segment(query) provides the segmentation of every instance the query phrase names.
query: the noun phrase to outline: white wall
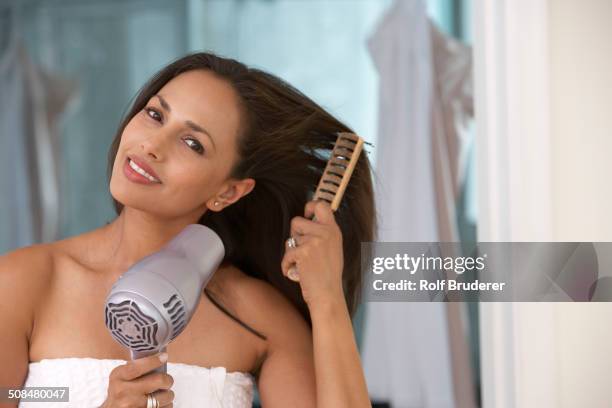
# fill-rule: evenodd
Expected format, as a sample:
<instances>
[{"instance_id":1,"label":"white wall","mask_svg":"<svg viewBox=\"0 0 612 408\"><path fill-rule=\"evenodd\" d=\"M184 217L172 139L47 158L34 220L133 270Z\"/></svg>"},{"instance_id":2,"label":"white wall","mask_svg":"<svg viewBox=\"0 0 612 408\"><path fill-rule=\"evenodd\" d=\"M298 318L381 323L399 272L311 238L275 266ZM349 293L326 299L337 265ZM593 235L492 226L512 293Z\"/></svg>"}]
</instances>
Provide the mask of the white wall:
<instances>
[{"instance_id":1,"label":"white wall","mask_svg":"<svg viewBox=\"0 0 612 408\"><path fill-rule=\"evenodd\" d=\"M612 174L612 33L612 0L554 0L549 3L549 35L550 47L552 131L555 137L553 166L554 170L555 236L560 240L570 239L588 241L612 241L612 184L609 179Z\"/></svg>"},{"instance_id":2,"label":"white wall","mask_svg":"<svg viewBox=\"0 0 612 408\"><path fill-rule=\"evenodd\" d=\"M608 181L612 172L612 104L608 100L612 92L612 47L609 40L612 36L612 2L605 0L474 0L474 32L476 115L476 164L478 176L479 241L612 241L612 184ZM612 343L612 304L544 303L486 304L481 305L482 374L484 407L606 407L612 399L609 374L612 358L609 348Z\"/></svg>"},{"instance_id":3,"label":"white wall","mask_svg":"<svg viewBox=\"0 0 612 408\"><path fill-rule=\"evenodd\" d=\"M612 95L612 2L608 0L549 0L550 91L553 144L553 166L554 238L559 241L612 241ZM607 406L612 399L610 383L612 332L612 304L600 303L596 304L557 304L555 310L558 365L559 398L563 408L580 406L591 407Z\"/></svg>"}]
</instances>

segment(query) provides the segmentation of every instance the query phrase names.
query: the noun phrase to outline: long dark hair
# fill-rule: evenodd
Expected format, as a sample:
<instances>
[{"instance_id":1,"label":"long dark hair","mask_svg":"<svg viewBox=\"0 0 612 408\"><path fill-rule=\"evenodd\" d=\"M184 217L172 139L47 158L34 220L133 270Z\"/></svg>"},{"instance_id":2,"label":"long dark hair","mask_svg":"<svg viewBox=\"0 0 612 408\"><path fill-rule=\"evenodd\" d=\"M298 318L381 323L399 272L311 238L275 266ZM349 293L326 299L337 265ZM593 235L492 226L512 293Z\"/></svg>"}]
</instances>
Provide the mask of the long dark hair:
<instances>
[{"instance_id":1,"label":"long dark hair","mask_svg":"<svg viewBox=\"0 0 612 408\"><path fill-rule=\"evenodd\" d=\"M107 174L109 181L123 130L128 123L165 84L181 73L196 69L209 70L232 85L239 96L241 107L241 129L238 139L238 158L229 175L236 179L253 178L257 184L251 192L220 212L208 211L200 218L199 223L210 227L220 235L226 247L225 261L233 264L246 274L269 282L287 297L311 325L309 311L302 297L299 284L289 280L282 275L280 264L285 251L284 244L290 233L290 221L295 215L304 216L304 206L311 198L336 140L336 132L354 132L298 90L278 77L236 61L207 52L201 52L188 55L176 60L160 70L141 88L127 113L123 117L109 150ZM370 165L366 154L362 152L335 217L342 232L344 257L343 286L349 312L353 315L360 301L362 286L360 259L360 242L374 240L376 220ZM119 215L124 205L113 199L114 208Z\"/></svg>"}]
</instances>

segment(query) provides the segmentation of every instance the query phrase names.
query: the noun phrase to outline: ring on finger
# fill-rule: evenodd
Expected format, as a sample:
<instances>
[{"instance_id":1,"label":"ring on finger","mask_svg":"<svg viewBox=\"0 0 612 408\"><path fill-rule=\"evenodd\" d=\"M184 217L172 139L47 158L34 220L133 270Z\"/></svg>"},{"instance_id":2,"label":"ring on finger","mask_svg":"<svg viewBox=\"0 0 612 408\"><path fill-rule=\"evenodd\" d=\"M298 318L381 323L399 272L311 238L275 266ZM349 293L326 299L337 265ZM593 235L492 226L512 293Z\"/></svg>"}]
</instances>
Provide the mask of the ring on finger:
<instances>
[{"instance_id":1,"label":"ring on finger","mask_svg":"<svg viewBox=\"0 0 612 408\"><path fill-rule=\"evenodd\" d=\"M287 246L290 248L295 248L298 246L297 241L293 236L290 236L287 240Z\"/></svg>"},{"instance_id":2,"label":"ring on finger","mask_svg":"<svg viewBox=\"0 0 612 408\"><path fill-rule=\"evenodd\" d=\"M159 408L160 406L159 402L156 397L152 395L152 393L148 394L147 395L147 408Z\"/></svg>"}]
</instances>

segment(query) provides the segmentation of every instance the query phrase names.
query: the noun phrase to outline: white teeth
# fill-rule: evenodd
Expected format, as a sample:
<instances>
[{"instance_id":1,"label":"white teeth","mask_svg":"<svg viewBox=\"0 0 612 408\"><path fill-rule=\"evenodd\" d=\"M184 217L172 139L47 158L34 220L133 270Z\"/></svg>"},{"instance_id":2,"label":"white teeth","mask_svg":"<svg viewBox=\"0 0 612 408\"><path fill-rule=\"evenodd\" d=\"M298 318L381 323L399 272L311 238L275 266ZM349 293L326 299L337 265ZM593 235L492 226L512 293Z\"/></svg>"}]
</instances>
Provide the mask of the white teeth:
<instances>
[{"instance_id":1,"label":"white teeth","mask_svg":"<svg viewBox=\"0 0 612 408\"><path fill-rule=\"evenodd\" d=\"M135 163L130 159L129 158L129 163L130 167L140 174L144 176L153 182L158 182L160 181L153 177L141 168Z\"/></svg>"}]
</instances>

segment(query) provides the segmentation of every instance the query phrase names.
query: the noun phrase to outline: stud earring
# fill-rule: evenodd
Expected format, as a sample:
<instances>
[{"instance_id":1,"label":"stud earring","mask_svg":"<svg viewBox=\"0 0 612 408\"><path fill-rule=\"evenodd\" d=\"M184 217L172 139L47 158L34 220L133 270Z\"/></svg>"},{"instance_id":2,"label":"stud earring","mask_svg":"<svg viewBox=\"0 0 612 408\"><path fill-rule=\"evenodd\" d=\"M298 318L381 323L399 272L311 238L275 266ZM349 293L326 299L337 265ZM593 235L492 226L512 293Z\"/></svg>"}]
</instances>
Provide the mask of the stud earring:
<instances>
[{"instance_id":1,"label":"stud earring","mask_svg":"<svg viewBox=\"0 0 612 408\"><path fill-rule=\"evenodd\" d=\"M219 204L218 200L217 202L216 200L214 203L215 206L218 206Z\"/></svg>"}]
</instances>

